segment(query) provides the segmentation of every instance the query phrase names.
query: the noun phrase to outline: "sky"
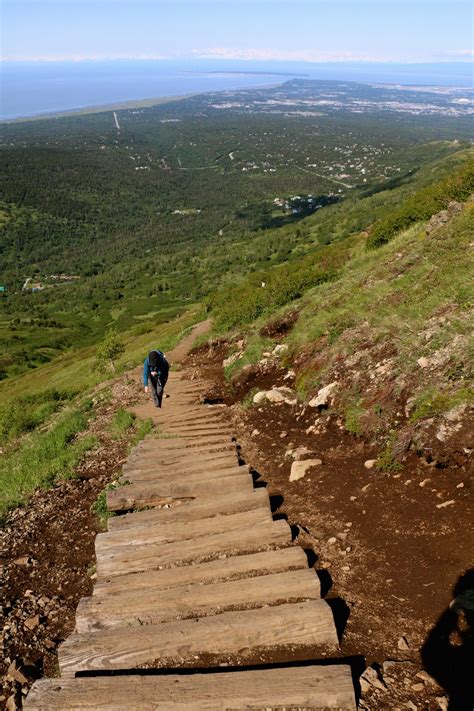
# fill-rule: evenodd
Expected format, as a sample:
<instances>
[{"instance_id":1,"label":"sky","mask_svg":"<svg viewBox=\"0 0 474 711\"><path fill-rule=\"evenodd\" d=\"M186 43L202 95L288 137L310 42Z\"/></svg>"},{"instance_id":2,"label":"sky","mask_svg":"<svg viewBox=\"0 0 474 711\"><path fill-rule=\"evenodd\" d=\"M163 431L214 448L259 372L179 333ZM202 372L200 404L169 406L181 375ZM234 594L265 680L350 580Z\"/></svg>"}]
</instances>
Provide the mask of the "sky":
<instances>
[{"instance_id":1,"label":"sky","mask_svg":"<svg viewBox=\"0 0 474 711\"><path fill-rule=\"evenodd\" d=\"M233 59L325 62L330 61L411 62L468 61L473 55L471 0L316 0L2 0L2 57L4 61L43 61L125 59Z\"/></svg>"}]
</instances>

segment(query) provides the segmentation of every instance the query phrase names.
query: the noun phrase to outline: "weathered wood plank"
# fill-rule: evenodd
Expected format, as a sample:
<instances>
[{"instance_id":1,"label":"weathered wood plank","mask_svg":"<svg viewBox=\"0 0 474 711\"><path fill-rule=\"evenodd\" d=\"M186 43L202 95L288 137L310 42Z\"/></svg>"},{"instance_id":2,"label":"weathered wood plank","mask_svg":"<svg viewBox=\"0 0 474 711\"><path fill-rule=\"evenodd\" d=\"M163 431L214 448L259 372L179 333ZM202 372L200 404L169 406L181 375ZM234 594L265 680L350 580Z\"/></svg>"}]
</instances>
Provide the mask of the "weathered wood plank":
<instances>
[{"instance_id":1,"label":"weathered wood plank","mask_svg":"<svg viewBox=\"0 0 474 711\"><path fill-rule=\"evenodd\" d=\"M320 598L320 584L315 571L308 569L271 574L266 576L216 583L208 585L196 584L163 590L146 589L139 591L132 589L110 596L93 596L81 599L77 608L76 621L76 632L84 633L106 629L114 629L167 622L183 618L209 616L233 609L251 609L259 607Z\"/></svg>"},{"instance_id":2,"label":"weathered wood plank","mask_svg":"<svg viewBox=\"0 0 474 711\"><path fill-rule=\"evenodd\" d=\"M200 481L238 475L250 472L247 465L238 465L236 458L234 461L211 465L201 464L193 466L186 466L178 465L174 467L164 467L157 465L146 469L136 468L128 468L122 474L121 479L132 483L145 482L157 482L171 478L176 481L182 481L184 482L196 480Z\"/></svg>"},{"instance_id":3,"label":"weathered wood plank","mask_svg":"<svg viewBox=\"0 0 474 711\"><path fill-rule=\"evenodd\" d=\"M107 506L110 511L120 511L166 503L167 500L174 499L194 497L201 495L205 495L234 492L249 492L253 489L252 477L248 472L231 477L205 481L193 481L188 483L164 480L157 483L133 484L107 491Z\"/></svg>"},{"instance_id":4,"label":"weathered wood plank","mask_svg":"<svg viewBox=\"0 0 474 711\"><path fill-rule=\"evenodd\" d=\"M131 574L120 576L112 576L96 583L93 590L93 596L110 596L132 589L138 592L151 587L155 591L199 583L206 584L234 579L262 576L290 570L303 570L307 568L307 559L303 550L298 546L292 546L287 548L246 555L231 556L204 563Z\"/></svg>"},{"instance_id":5,"label":"weathered wood plank","mask_svg":"<svg viewBox=\"0 0 474 711\"><path fill-rule=\"evenodd\" d=\"M249 492L222 494L216 498L212 494L208 496L181 502L177 501L166 507L135 512L113 517L108 520L108 527L109 531L122 529L127 527L146 526L150 523L180 522L184 524L188 521L219 515L226 515L250 510L264 506L270 508L267 490L262 487Z\"/></svg>"},{"instance_id":6,"label":"weathered wood plank","mask_svg":"<svg viewBox=\"0 0 474 711\"><path fill-rule=\"evenodd\" d=\"M270 711L274 708L303 709L310 711L356 711L356 707L350 666L344 665L319 666L310 665L297 667L283 667L261 670L223 671L219 673L146 676L131 675L124 676L42 680L35 682L23 706L30 711L79 711L85 709L96 711L211 711L254 709Z\"/></svg>"},{"instance_id":7,"label":"weathered wood plank","mask_svg":"<svg viewBox=\"0 0 474 711\"><path fill-rule=\"evenodd\" d=\"M124 530L112 531L97 534L95 542L96 554L104 553L110 549L125 546L129 547L150 544L169 543L173 541L186 541L227 531L242 529L262 523L272 523L271 511L265 507L250 511L222 516L217 516L188 522L185 527L180 523L151 523L144 527L128 527Z\"/></svg>"},{"instance_id":8,"label":"weathered wood plank","mask_svg":"<svg viewBox=\"0 0 474 711\"><path fill-rule=\"evenodd\" d=\"M201 655L237 655L242 661L278 651L280 658L285 656L284 648L288 647L288 657L310 655L313 659L338 650L338 641L331 609L323 599L306 602L267 607L241 612L226 612L212 617L151 625L121 630L106 630L84 634L72 634L59 648L59 664L62 676L69 676L78 672L120 669L133 669L144 665L148 667L171 666L177 662L195 664Z\"/></svg>"},{"instance_id":9,"label":"weathered wood plank","mask_svg":"<svg viewBox=\"0 0 474 711\"><path fill-rule=\"evenodd\" d=\"M235 530L207 536L186 542L179 541L166 544L153 544L133 547L129 549L120 547L102 552L97 555L97 575L99 579L112 575L122 575L128 573L155 570L161 566L165 567L177 563L185 564L194 561L216 558L220 554L250 553L277 547L282 547L291 543L291 536L290 529L285 521L277 521L266 524L259 524L246 531Z\"/></svg>"}]
</instances>

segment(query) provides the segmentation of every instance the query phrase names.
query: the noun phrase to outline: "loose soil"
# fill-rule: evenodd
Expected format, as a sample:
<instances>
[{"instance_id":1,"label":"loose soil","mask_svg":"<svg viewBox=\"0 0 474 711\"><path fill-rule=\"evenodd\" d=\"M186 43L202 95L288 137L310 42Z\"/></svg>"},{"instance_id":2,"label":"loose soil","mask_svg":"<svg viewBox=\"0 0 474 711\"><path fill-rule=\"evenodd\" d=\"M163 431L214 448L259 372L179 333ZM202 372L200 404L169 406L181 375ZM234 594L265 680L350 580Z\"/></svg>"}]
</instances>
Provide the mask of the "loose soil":
<instances>
[{"instance_id":1,"label":"loose soil","mask_svg":"<svg viewBox=\"0 0 474 711\"><path fill-rule=\"evenodd\" d=\"M473 514L470 452L474 441L474 426L467 423L449 442L449 447L434 440L432 457L409 451L400 468L388 473L365 469L364 462L381 454L373 445L346 432L339 418L328 409L324 412L281 404L269 404L244 408L239 403L257 387L262 390L289 383L282 378L286 372L275 364L273 368L250 366L229 385L223 378L222 360L229 354L224 342L196 350L187 361L194 377L215 382L206 397L229 404L243 459L255 469L273 496L281 498L278 513L287 517L298 543L314 552L315 564L342 631L341 650L344 657L362 655L379 673L379 684L364 685L360 707L375 711L403 709L448 709L460 709L466 711L474 709L474 691L470 666L474 658L473 621L448 606L455 596L466 590L473 591ZM299 481L288 482L292 459L287 452L303 445L323 462ZM316 421L319 433L305 433Z\"/></svg>"}]
</instances>

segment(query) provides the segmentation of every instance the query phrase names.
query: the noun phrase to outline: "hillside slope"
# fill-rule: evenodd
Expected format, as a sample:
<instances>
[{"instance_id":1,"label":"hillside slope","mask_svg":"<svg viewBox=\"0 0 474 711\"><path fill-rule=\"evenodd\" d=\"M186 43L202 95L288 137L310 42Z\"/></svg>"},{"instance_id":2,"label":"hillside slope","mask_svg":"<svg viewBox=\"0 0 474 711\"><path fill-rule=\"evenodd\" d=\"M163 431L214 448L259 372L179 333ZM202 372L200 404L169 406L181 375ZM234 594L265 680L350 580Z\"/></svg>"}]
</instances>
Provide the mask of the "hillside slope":
<instances>
[{"instance_id":1,"label":"hillside slope","mask_svg":"<svg viewBox=\"0 0 474 711\"><path fill-rule=\"evenodd\" d=\"M245 459L253 462L273 494L282 497L279 512L287 516L300 542L315 552L320 576L348 620L342 643L345 654L362 654L382 672L386 688L366 685L362 708L379 711L410 702L431 709L445 708L437 701L446 693L453 709L469 708L472 692L469 674L469 597L472 593L472 453L474 448L473 405L472 281L474 250L474 204L471 198L464 203L451 201L447 209L395 235L389 243L372 251L366 247L366 234L352 237L348 257L336 278L307 291L301 298L277 310L268 307L259 319L232 332L216 333L214 340L196 350L193 362L197 372L212 373L220 385L209 397L220 397L231 404ZM423 669L430 677L416 677Z\"/></svg>"}]
</instances>

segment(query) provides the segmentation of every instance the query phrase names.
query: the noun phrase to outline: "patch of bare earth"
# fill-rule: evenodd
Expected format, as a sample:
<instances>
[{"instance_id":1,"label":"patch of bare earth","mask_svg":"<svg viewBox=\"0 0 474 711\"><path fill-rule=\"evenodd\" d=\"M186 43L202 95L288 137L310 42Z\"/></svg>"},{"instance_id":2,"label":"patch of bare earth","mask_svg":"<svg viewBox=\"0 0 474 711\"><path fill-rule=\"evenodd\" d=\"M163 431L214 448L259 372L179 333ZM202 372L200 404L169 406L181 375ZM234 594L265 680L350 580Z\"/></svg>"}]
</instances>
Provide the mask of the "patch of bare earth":
<instances>
[{"instance_id":1,"label":"patch of bare earth","mask_svg":"<svg viewBox=\"0 0 474 711\"><path fill-rule=\"evenodd\" d=\"M115 382L112 387L112 399L106 404L98 402L87 433L96 436L98 443L84 458L71 479L58 482L52 489L35 491L26 506L15 509L9 516L1 533L1 552L2 578L1 605L2 642L0 707L11 709L21 708L22 701L34 680L42 676L55 676L58 672L56 648L72 632L75 625L75 611L80 598L91 594L94 577L94 540L100 525L97 516L91 513L91 506L105 486L117 476L126 457L130 433L117 440L112 438L109 428L114 413L120 407L128 407L137 400L137 386L126 378Z\"/></svg>"},{"instance_id":2,"label":"patch of bare earth","mask_svg":"<svg viewBox=\"0 0 474 711\"><path fill-rule=\"evenodd\" d=\"M229 353L224 343L215 343L208 349L203 347L191 354L187 363L191 377L215 382L207 397L211 400L222 399L230 408L243 457L267 484L271 495L282 497L278 512L287 516L297 541L306 549L312 549L326 598L330 600L342 633L341 652L344 656L363 655L368 668L361 679L361 707L372 711L416 709L468 711L474 709L473 660L473 610L474 606L472 468L474 427L467 417L460 420L443 441L437 438L438 424L432 421L423 430L423 446L419 449L406 434L408 419L402 412L407 394L389 386L376 395L396 422L401 463L385 474L367 463L381 455L378 443L348 433L335 408L320 409L266 401L245 409L239 403L256 387L264 391L274 386L291 385L277 359L250 366L229 385L223 378L222 360ZM289 481L293 461L319 458L323 462L310 468L301 480ZM391 357L380 353L378 363Z\"/></svg>"}]
</instances>

